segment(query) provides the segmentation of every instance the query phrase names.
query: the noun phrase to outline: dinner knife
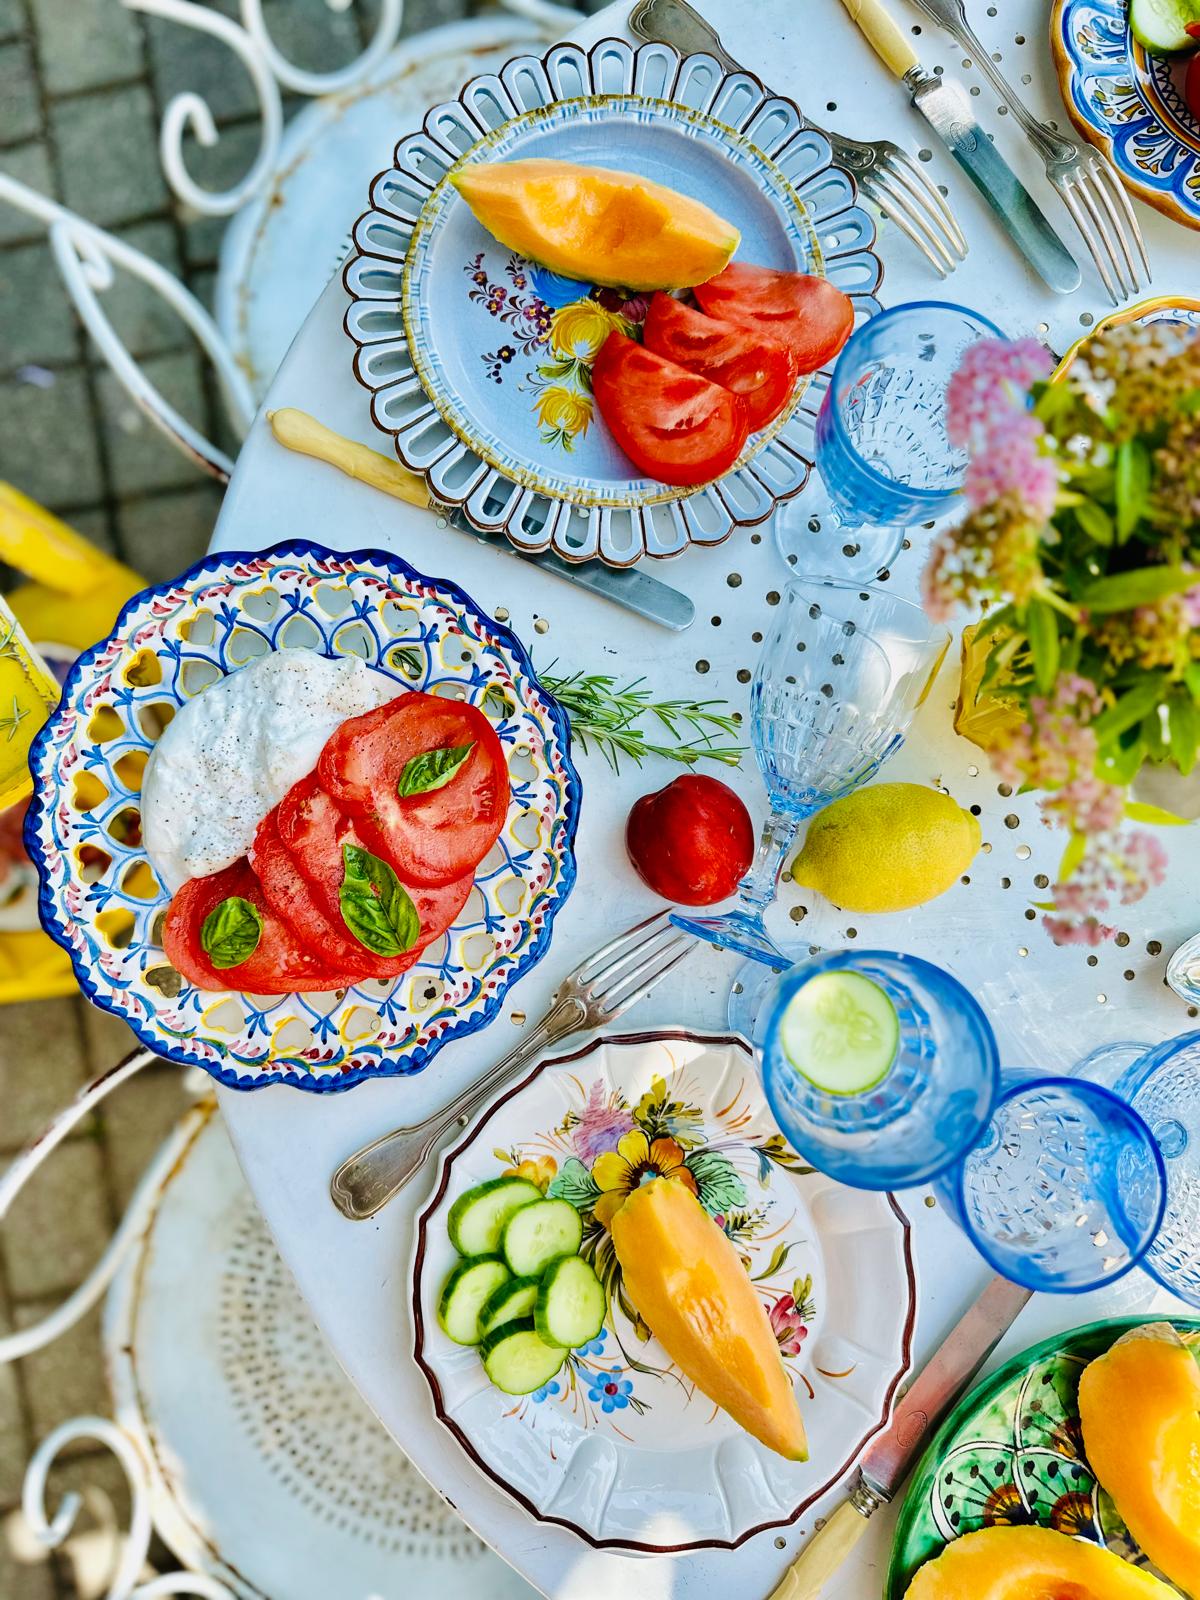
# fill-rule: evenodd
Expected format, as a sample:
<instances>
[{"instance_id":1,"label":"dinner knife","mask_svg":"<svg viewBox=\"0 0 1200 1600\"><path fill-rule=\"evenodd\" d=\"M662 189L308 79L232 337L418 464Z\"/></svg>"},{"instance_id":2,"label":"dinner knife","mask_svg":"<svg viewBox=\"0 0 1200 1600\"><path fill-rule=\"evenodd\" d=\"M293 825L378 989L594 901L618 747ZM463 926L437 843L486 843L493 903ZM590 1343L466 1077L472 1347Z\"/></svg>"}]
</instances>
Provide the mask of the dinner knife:
<instances>
[{"instance_id":1,"label":"dinner knife","mask_svg":"<svg viewBox=\"0 0 1200 1600\"><path fill-rule=\"evenodd\" d=\"M894 1409L889 1425L862 1453L852 1491L808 1542L768 1600L814 1600L862 1537L874 1512L893 1498L934 1429L957 1400L1030 1299L1031 1291L996 1275L950 1333Z\"/></svg>"},{"instance_id":2,"label":"dinner knife","mask_svg":"<svg viewBox=\"0 0 1200 1600\"><path fill-rule=\"evenodd\" d=\"M905 85L914 104L994 211L1007 233L1045 283L1058 293L1071 293L1083 280L1079 266L1025 186L979 124L966 91L956 80L925 71L907 38L880 0L842 0L842 4L889 70Z\"/></svg>"},{"instance_id":3,"label":"dinner knife","mask_svg":"<svg viewBox=\"0 0 1200 1600\"><path fill-rule=\"evenodd\" d=\"M267 423L279 443L292 450L326 462L349 476L417 507L442 510L453 527L594 593L634 613L675 631L685 630L694 622L695 605L688 595L634 568L613 568L596 561L575 564L566 561L551 552L529 553L518 550L503 534L486 532L471 524L462 511L433 507L425 481L402 466L398 461L336 432L297 408L283 408L266 412Z\"/></svg>"}]
</instances>

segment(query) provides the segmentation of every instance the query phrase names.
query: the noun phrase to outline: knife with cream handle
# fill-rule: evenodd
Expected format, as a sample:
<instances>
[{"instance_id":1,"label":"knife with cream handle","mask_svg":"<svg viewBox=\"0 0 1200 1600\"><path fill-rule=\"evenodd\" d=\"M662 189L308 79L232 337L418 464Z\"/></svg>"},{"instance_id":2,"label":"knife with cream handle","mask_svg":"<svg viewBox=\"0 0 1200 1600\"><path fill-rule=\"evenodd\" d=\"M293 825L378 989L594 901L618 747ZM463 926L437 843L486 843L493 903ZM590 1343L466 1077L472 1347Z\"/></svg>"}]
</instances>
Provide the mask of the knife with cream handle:
<instances>
[{"instance_id":1,"label":"knife with cream handle","mask_svg":"<svg viewBox=\"0 0 1200 1600\"><path fill-rule=\"evenodd\" d=\"M1030 1298L1030 1291L996 1275L988 1283L896 1405L889 1424L863 1452L851 1493L807 1542L768 1600L815 1600L863 1536L874 1512L893 1498L934 1430L995 1348Z\"/></svg>"}]
</instances>

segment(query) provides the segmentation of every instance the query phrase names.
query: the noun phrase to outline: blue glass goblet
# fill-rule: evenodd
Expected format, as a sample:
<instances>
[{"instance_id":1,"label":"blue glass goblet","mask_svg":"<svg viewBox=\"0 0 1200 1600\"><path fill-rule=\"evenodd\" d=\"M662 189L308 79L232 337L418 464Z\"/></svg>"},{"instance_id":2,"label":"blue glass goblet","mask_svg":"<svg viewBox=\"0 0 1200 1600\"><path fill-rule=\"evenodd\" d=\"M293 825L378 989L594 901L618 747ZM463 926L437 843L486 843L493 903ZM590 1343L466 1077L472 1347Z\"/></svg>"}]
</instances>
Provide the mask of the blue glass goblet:
<instances>
[{"instance_id":1,"label":"blue glass goblet","mask_svg":"<svg viewBox=\"0 0 1200 1600\"><path fill-rule=\"evenodd\" d=\"M983 338L1003 337L996 325L978 314L955 304L929 301L906 304L878 314L853 334L838 358L816 422L816 469L818 476L797 498L781 505L774 522L777 546L785 561L798 573L836 572L866 579L890 567L903 546L904 530L936 519L953 509L966 470L967 456L949 442L945 429L946 388L966 348Z\"/></svg>"},{"instance_id":2,"label":"blue glass goblet","mask_svg":"<svg viewBox=\"0 0 1200 1600\"><path fill-rule=\"evenodd\" d=\"M1112 1284L1143 1259L1162 1226L1168 1182L1162 1155L1145 1119L1105 1086L1076 1078L1046 1077L1031 1071L1004 1072L1000 1097L982 1140L934 1186L938 1197L989 1264L1006 1277L1033 1290L1054 1293L1080 1293Z\"/></svg>"},{"instance_id":3,"label":"blue glass goblet","mask_svg":"<svg viewBox=\"0 0 1200 1600\"><path fill-rule=\"evenodd\" d=\"M998 1051L991 1026L975 998L951 974L917 957L880 951L824 951L800 963L779 980L764 1009L760 1060L765 1094L778 1125L793 1149L822 1171L853 1187L883 1190L927 1182L961 1159L962 1153L979 1139L992 1113L999 1082ZM879 1081L859 1093L830 1093L807 1078L783 1044L787 1013L813 979L831 972L854 973L881 988L895 1008L899 1035L891 1065Z\"/></svg>"},{"instance_id":4,"label":"blue glass goblet","mask_svg":"<svg viewBox=\"0 0 1200 1600\"><path fill-rule=\"evenodd\" d=\"M1144 1269L1168 1291L1200 1308L1200 1032L1190 1032L1152 1046L1128 1042L1101 1048L1085 1058L1076 1070L1083 1078L1106 1085L1146 1121L1164 1158L1167 1181L1167 1200L1163 1223L1142 1264Z\"/></svg>"},{"instance_id":5,"label":"blue glass goblet","mask_svg":"<svg viewBox=\"0 0 1200 1600\"><path fill-rule=\"evenodd\" d=\"M803 821L870 778L898 748L944 657L951 636L917 606L886 591L833 580L794 581L783 594L774 625L762 647L751 692L751 738L771 806L752 868L740 885L737 906L717 916L672 913L673 923L769 969L784 970L795 960L771 938L762 919L775 896L779 873ZM731 1026L751 1038L753 1018L768 971L761 972L756 985L742 972L728 1008Z\"/></svg>"}]
</instances>

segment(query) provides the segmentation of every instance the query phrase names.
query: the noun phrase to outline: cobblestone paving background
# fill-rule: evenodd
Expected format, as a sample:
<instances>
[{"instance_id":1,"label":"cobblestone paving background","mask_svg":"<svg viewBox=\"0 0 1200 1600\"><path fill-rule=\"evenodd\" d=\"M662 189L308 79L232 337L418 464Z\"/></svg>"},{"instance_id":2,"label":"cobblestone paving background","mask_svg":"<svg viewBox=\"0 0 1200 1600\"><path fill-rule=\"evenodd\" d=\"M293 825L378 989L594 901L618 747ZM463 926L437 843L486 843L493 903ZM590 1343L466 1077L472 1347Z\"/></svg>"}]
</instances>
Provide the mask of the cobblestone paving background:
<instances>
[{"instance_id":1,"label":"cobblestone paving background","mask_svg":"<svg viewBox=\"0 0 1200 1600\"><path fill-rule=\"evenodd\" d=\"M198 33L124 10L117 0L0 0L0 169L73 208L155 258L209 303L223 221L192 216L171 197L157 161L158 126L163 107L173 94L191 88L209 102L223 135L215 148L189 151L189 170L207 187L225 187L246 172L257 148L258 120L250 78L228 49ZM204 554L222 492L144 420L88 343L59 280L41 226L0 202L0 474L153 581L171 576ZM30 1325L87 1276L151 1156L188 1103L177 1071L165 1065L134 1078L50 1160L0 1231L0 1330ZM36 1443L69 1416L110 1411L98 1335L99 1311L48 1349L0 1372L0 1600L75 1600L79 1590L69 1561L26 1563L11 1546L24 1469ZM134 1041L123 1025L76 999L0 1008L0 1168L82 1084L127 1053ZM119 281L103 302L121 337L166 397L230 453L234 452L209 373L180 321L138 283ZM373 32L379 0L333 14L321 0L267 0L264 11L280 51L302 66L327 71L356 55ZM52 1489L99 1485L124 1517L127 1502L122 1471L109 1455L82 1449L56 1469ZM405 34L486 9L472 0L407 0ZM212 8L236 17L236 0L218 0Z\"/></svg>"}]
</instances>

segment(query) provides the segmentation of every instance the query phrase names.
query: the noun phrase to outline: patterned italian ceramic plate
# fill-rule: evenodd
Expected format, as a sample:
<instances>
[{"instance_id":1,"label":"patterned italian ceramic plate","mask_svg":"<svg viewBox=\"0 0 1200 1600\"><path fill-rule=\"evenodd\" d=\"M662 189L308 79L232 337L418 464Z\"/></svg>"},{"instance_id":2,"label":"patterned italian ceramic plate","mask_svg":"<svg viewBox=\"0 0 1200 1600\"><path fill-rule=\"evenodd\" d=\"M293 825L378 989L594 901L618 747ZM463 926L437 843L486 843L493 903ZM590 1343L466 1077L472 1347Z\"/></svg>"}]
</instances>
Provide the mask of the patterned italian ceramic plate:
<instances>
[{"instance_id":1,"label":"patterned italian ceramic plate","mask_svg":"<svg viewBox=\"0 0 1200 1600\"><path fill-rule=\"evenodd\" d=\"M510 253L483 229L447 178L462 165L502 159L554 158L633 171L701 198L742 231L739 260L824 274L854 297L860 320L872 314L881 273L870 216L857 205L853 179L833 165L828 141L803 126L799 110L745 73L726 74L707 54L683 58L664 45L605 40L591 48L558 44L543 58L527 55L467 84L458 99L432 109L421 131L399 142L391 169L375 179L343 276L352 301L345 326L357 346L354 371L372 395L372 415L408 468L424 475L435 500L462 508L474 526L504 531L520 549L619 565L724 540L735 526L758 522L805 484L812 457L812 424L825 383L819 378L799 387L793 409L750 441L741 460L718 484L683 490L638 476L593 412L590 363L612 328L633 331L646 313L647 298L565 279Z\"/></svg>"},{"instance_id":2,"label":"patterned italian ceramic plate","mask_svg":"<svg viewBox=\"0 0 1200 1600\"><path fill-rule=\"evenodd\" d=\"M1143 1316L1105 1320L1046 1340L1014 1358L965 1397L937 1433L915 1471L897 1525L884 1600L902 1600L918 1568L959 1537L990 1525L1033 1525L1050 1527L1097 1543L1142 1566L1149 1565L1092 1474L1083 1451L1077 1401L1078 1384L1085 1365L1109 1349L1122 1333L1149 1320ZM1200 1360L1200 1318L1158 1318L1170 1321Z\"/></svg>"},{"instance_id":3,"label":"patterned italian ceramic plate","mask_svg":"<svg viewBox=\"0 0 1200 1600\"><path fill-rule=\"evenodd\" d=\"M736 1547L756 1533L793 1522L840 1478L888 1416L893 1396L909 1365L917 1296L909 1224L893 1196L846 1189L799 1163L771 1122L748 1046L734 1039L669 1030L614 1036L544 1064L499 1099L442 1164L435 1192L419 1218L413 1273L415 1356L430 1385L436 1414L477 1465L539 1520L567 1527L592 1546L650 1553ZM813 1456L808 1463L789 1463L753 1440L681 1375L629 1305L608 1236L593 1210L602 1194L631 1188L657 1173L686 1181L736 1245L758 1289L799 1392ZM556 1378L523 1400L511 1398L489 1384L475 1350L453 1344L436 1323L438 1294L456 1258L445 1229L448 1208L467 1188L514 1168L581 1210L584 1252L606 1284L609 1309L601 1335L571 1356Z\"/></svg>"},{"instance_id":4,"label":"patterned italian ceramic plate","mask_svg":"<svg viewBox=\"0 0 1200 1600\"><path fill-rule=\"evenodd\" d=\"M1134 322L1149 324L1163 322L1175 323L1200 333L1200 299L1183 296L1157 296L1113 312L1103 318L1071 345L1055 369L1054 382L1062 379L1091 340L1111 328Z\"/></svg>"},{"instance_id":5,"label":"patterned italian ceramic plate","mask_svg":"<svg viewBox=\"0 0 1200 1600\"><path fill-rule=\"evenodd\" d=\"M80 657L30 755L35 787L26 830L26 845L39 871L41 921L70 955L81 987L96 1004L126 1020L146 1046L170 1060L202 1067L227 1086L249 1089L280 1081L313 1092L344 1089L366 1078L418 1072L446 1042L487 1025L511 984L538 961L549 946L554 915L572 888L580 785L569 755L569 726L560 706L540 688L522 644L452 584L430 580L397 559L373 551L336 555L299 540L262 553L213 555L170 584L147 590L126 606L109 638ZM255 996L198 991L167 965L161 944L161 920L169 900L141 848L138 794L143 766L159 733L184 701L256 657L283 646L359 657L397 685L475 702L491 717L508 754L512 799L505 830L476 873L475 887L457 921L411 970L390 983L372 980L326 995Z\"/></svg>"},{"instance_id":6,"label":"patterned italian ceramic plate","mask_svg":"<svg viewBox=\"0 0 1200 1600\"><path fill-rule=\"evenodd\" d=\"M1086 139L1110 154L1123 181L1131 191L1169 217L1200 230L1200 122L1189 109L1183 95L1184 64L1178 59L1150 55L1132 36L1128 22L1129 0L1055 0L1051 22L1051 40L1063 98L1074 125Z\"/></svg>"}]
</instances>

